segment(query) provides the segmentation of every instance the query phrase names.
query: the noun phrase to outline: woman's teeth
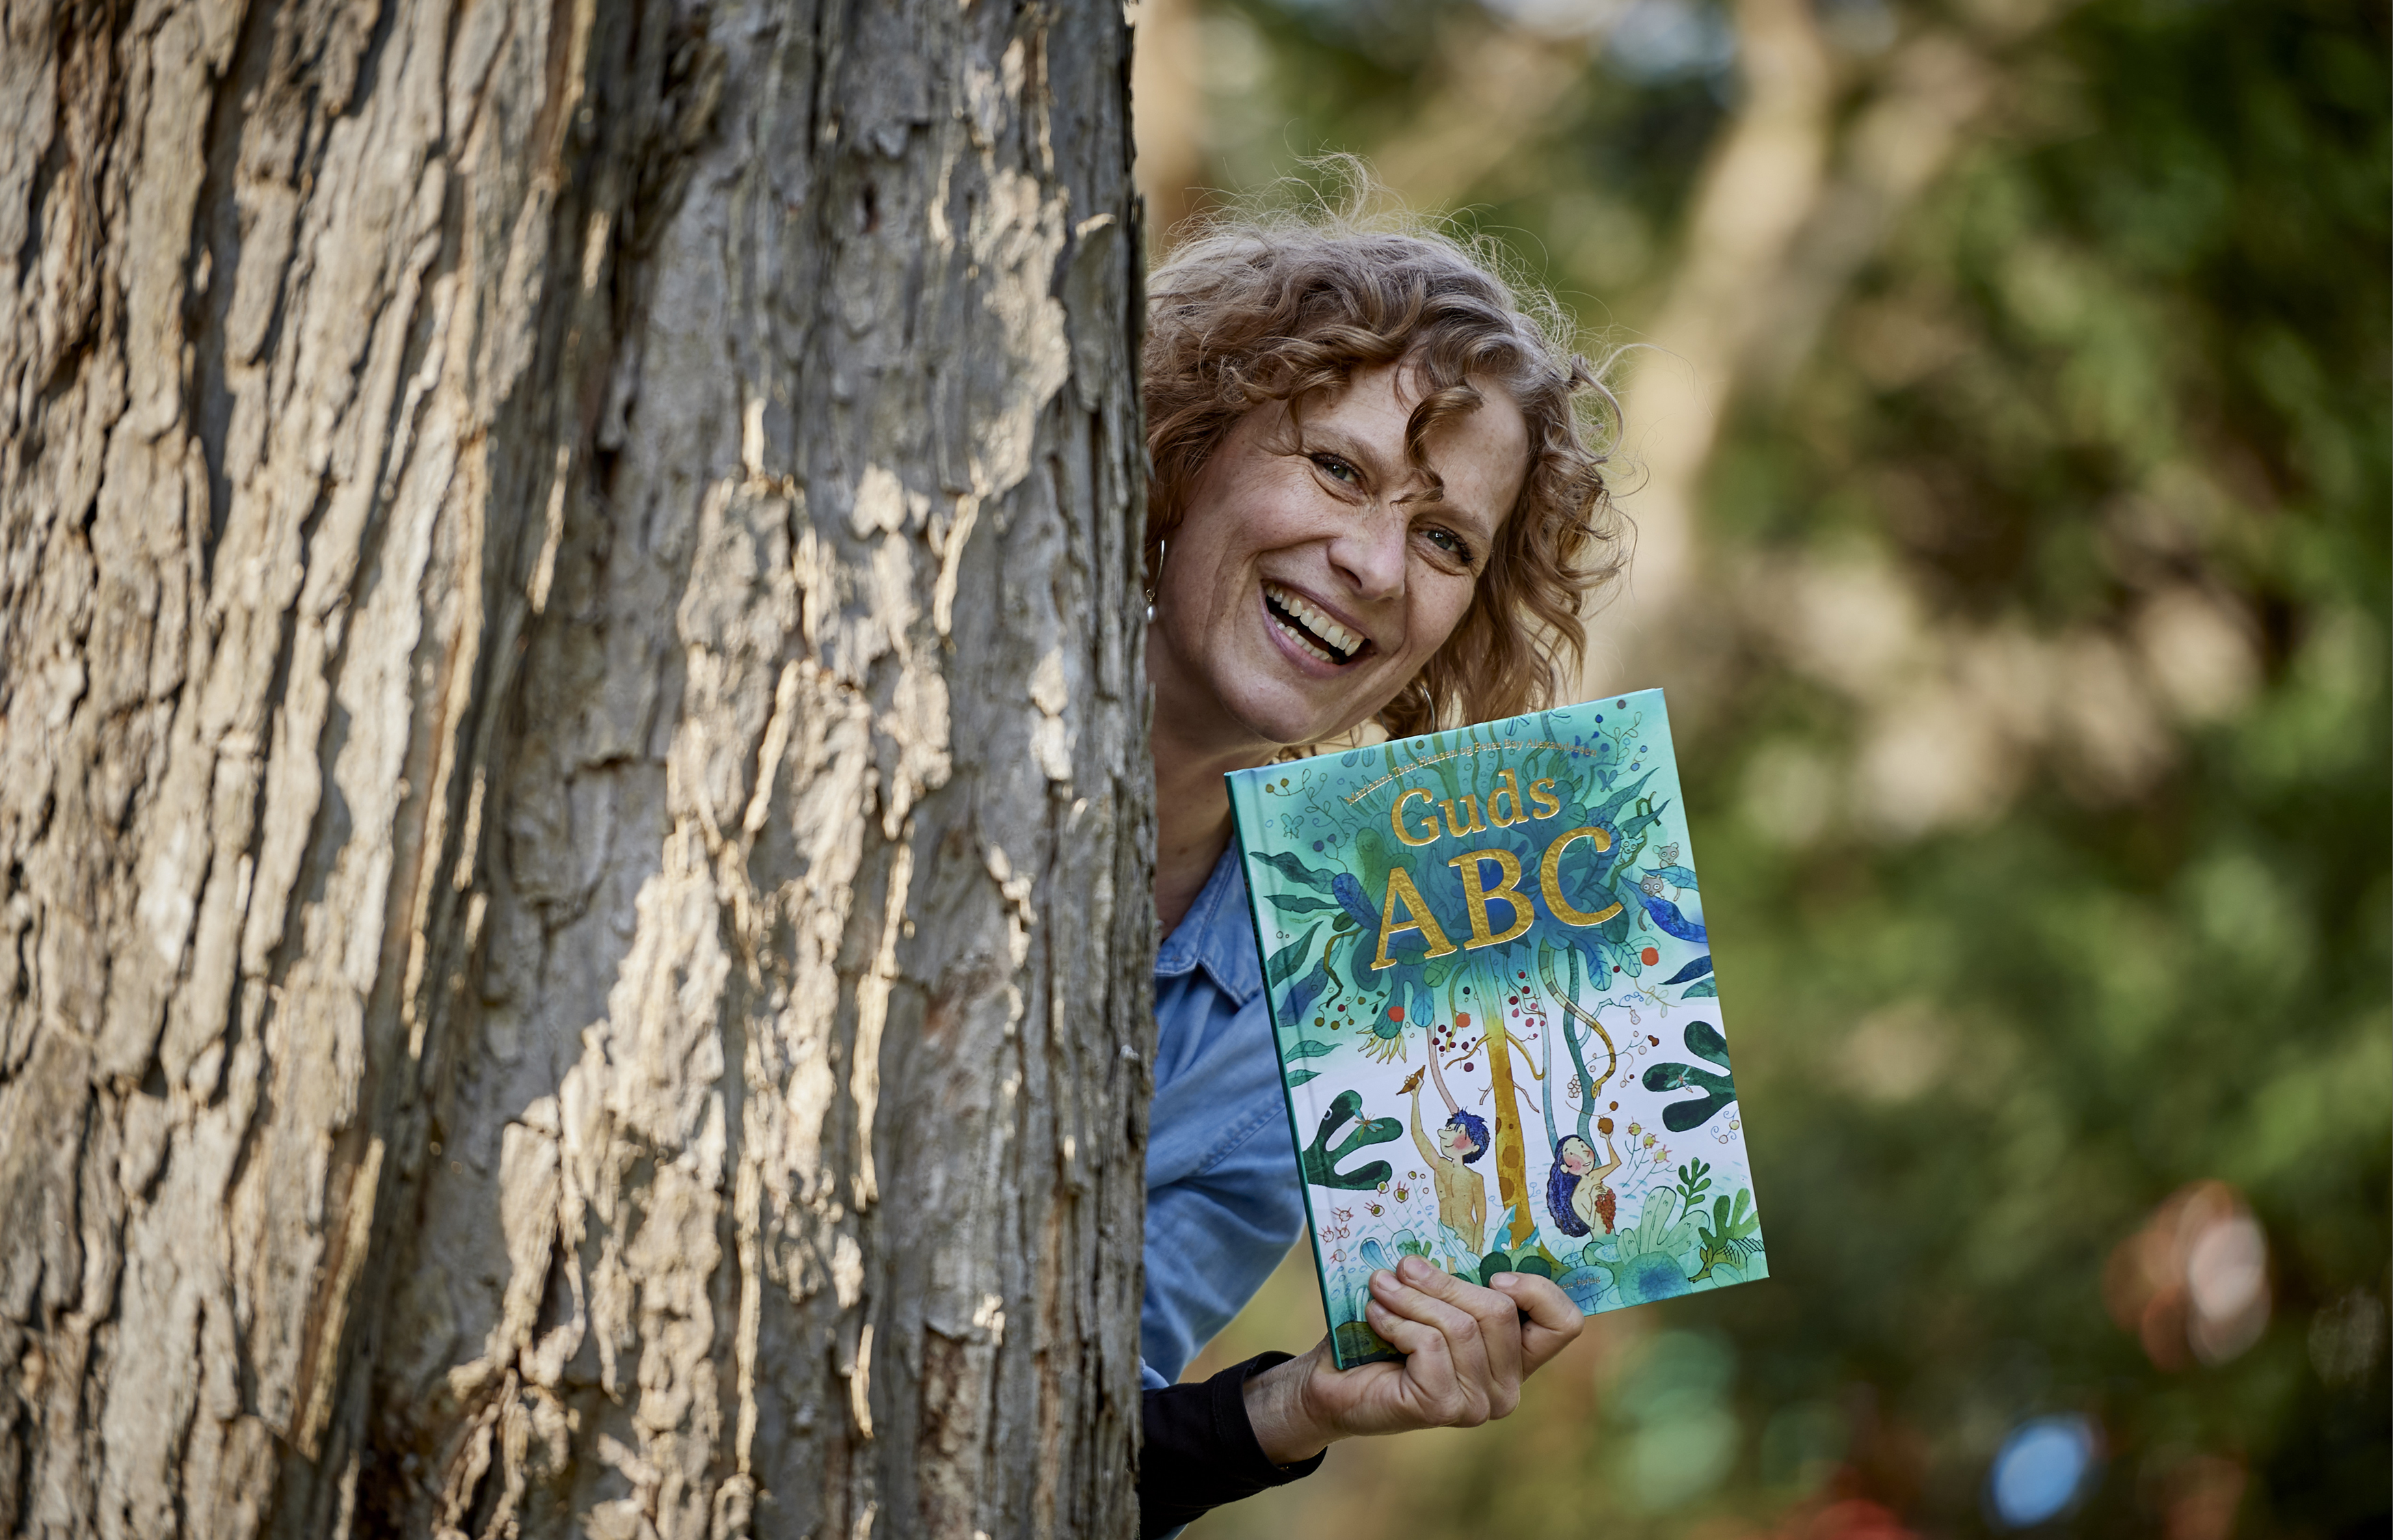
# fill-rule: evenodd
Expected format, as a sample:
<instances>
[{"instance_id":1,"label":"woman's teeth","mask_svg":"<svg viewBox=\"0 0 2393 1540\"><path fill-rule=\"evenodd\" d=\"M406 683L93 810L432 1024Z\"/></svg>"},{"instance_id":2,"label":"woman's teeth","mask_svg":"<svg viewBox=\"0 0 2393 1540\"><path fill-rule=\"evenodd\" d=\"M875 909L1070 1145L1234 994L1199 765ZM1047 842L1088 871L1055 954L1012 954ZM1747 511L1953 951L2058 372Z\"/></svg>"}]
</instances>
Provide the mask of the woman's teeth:
<instances>
[{"instance_id":1,"label":"woman's teeth","mask_svg":"<svg viewBox=\"0 0 2393 1540\"><path fill-rule=\"evenodd\" d=\"M1336 666L1351 661L1366 641L1298 594L1271 583L1264 584L1266 601L1281 629L1307 651Z\"/></svg>"}]
</instances>

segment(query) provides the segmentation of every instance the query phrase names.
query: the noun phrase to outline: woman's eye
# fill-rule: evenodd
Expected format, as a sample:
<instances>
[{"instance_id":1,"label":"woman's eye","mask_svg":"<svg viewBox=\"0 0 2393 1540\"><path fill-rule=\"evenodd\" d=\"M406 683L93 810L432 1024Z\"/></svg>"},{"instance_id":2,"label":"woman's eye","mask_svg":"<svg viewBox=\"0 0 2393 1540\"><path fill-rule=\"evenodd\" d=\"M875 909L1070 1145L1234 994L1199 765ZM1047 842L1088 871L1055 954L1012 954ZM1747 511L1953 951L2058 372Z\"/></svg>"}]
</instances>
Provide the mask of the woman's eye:
<instances>
[{"instance_id":1,"label":"woman's eye","mask_svg":"<svg viewBox=\"0 0 2393 1540\"><path fill-rule=\"evenodd\" d=\"M1454 531L1442 528L1432 527L1425 531L1426 536L1432 543L1466 567L1472 561L1471 548L1467 541Z\"/></svg>"},{"instance_id":2,"label":"woman's eye","mask_svg":"<svg viewBox=\"0 0 2393 1540\"><path fill-rule=\"evenodd\" d=\"M1361 478L1359 471L1349 463L1335 454L1319 453L1312 456L1313 463L1327 475L1348 485L1359 485Z\"/></svg>"}]
</instances>

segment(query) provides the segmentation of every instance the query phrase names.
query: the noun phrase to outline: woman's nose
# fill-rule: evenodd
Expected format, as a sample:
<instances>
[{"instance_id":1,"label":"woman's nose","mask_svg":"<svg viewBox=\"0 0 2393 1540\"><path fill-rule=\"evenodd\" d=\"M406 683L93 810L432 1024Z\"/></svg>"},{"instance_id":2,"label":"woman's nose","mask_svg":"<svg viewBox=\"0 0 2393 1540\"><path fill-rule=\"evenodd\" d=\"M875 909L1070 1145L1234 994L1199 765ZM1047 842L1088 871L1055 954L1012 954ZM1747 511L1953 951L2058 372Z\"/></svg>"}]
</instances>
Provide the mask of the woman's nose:
<instances>
[{"instance_id":1,"label":"woman's nose","mask_svg":"<svg viewBox=\"0 0 2393 1540\"><path fill-rule=\"evenodd\" d=\"M1331 542L1327 553L1331 566L1352 582L1359 597L1377 599L1395 596L1404 591L1406 522L1399 511L1375 505L1368 513L1348 524Z\"/></svg>"}]
</instances>

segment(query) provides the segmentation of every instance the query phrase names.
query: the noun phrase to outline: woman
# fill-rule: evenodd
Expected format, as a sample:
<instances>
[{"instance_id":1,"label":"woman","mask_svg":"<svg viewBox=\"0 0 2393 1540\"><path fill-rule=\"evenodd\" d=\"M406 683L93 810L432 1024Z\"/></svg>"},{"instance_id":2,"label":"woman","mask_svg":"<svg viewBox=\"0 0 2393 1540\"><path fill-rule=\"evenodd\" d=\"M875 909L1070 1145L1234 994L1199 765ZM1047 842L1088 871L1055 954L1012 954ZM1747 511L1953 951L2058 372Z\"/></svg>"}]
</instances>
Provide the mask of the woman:
<instances>
[{"instance_id":1,"label":"woman","mask_svg":"<svg viewBox=\"0 0 2393 1540\"><path fill-rule=\"evenodd\" d=\"M1568 1236L1590 1235L1598 1224L1605 1234L1613 1233L1617 1202L1605 1181L1623 1164L1612 1141L1614 1122L1607 1116L1598 1123L1610 1159L1599 1168L1591 1143L1581 1134L1567 1135L1556 1145L1554 1164L1549 1176L1548 1207L1559 1229Z\"/></svg>"},{"instance_id":2,"label":"woman","mask_svg":"<svg viewBox=\"0 0 2393 1540\"><path fill-rule=\"evenodd\" d=\"M1149 276L1150 324L1144 356L1150 462L1148 674L1155 693L1158 1045L1151 1125L1142 1345L1147 1396L1142 1532L1157 1535L1219 1503L1309 1472L1337 1439L1502 1417L1516 1404L1520 1381L1577 1336L1581 1313L1548 1279L1503 1273L1484 1288L1412 1259L1372 1279L1369 1325L1407 1357L1340 1373L1325 1342L1301 1357L1267 1353L1200 1385L1170 1386L1185 1363L1249 1299L1302 1229L1302 1207L1223 776L1374 722L1398 736L1544 705L1558 671L1576 663L1582 594L1615 569L1602 479L1575 410L1595 379L1482 263L1437 235L1288 221L1217 226Z\"/></svg>"}]
</instances>

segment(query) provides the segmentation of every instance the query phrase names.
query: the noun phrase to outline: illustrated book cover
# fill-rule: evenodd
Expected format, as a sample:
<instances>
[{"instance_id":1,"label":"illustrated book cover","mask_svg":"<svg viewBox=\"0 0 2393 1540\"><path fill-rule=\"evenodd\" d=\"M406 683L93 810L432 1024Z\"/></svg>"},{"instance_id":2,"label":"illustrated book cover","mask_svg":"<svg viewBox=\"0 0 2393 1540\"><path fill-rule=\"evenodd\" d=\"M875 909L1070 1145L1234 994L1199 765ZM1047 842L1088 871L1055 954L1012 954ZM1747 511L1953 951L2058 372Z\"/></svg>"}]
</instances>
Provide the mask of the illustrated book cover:
<instances>
[{"instance_id":1,"label":"illustrated book cover","mask_svg":"<svg viewBox=\"0 0 2393 1540\"><path fill-rule=\"evenodd\" d=\"M1742 1122L1663 697L1654 690L1235 773L1227 777L1330 1331L1340 1367L1398 1356L1365 1321L1368 1276L1410 1253L1473 1280L1513 1270L1552 1277L1588 1314L1768 1276Z\"/></svg>"}]
</instances>

